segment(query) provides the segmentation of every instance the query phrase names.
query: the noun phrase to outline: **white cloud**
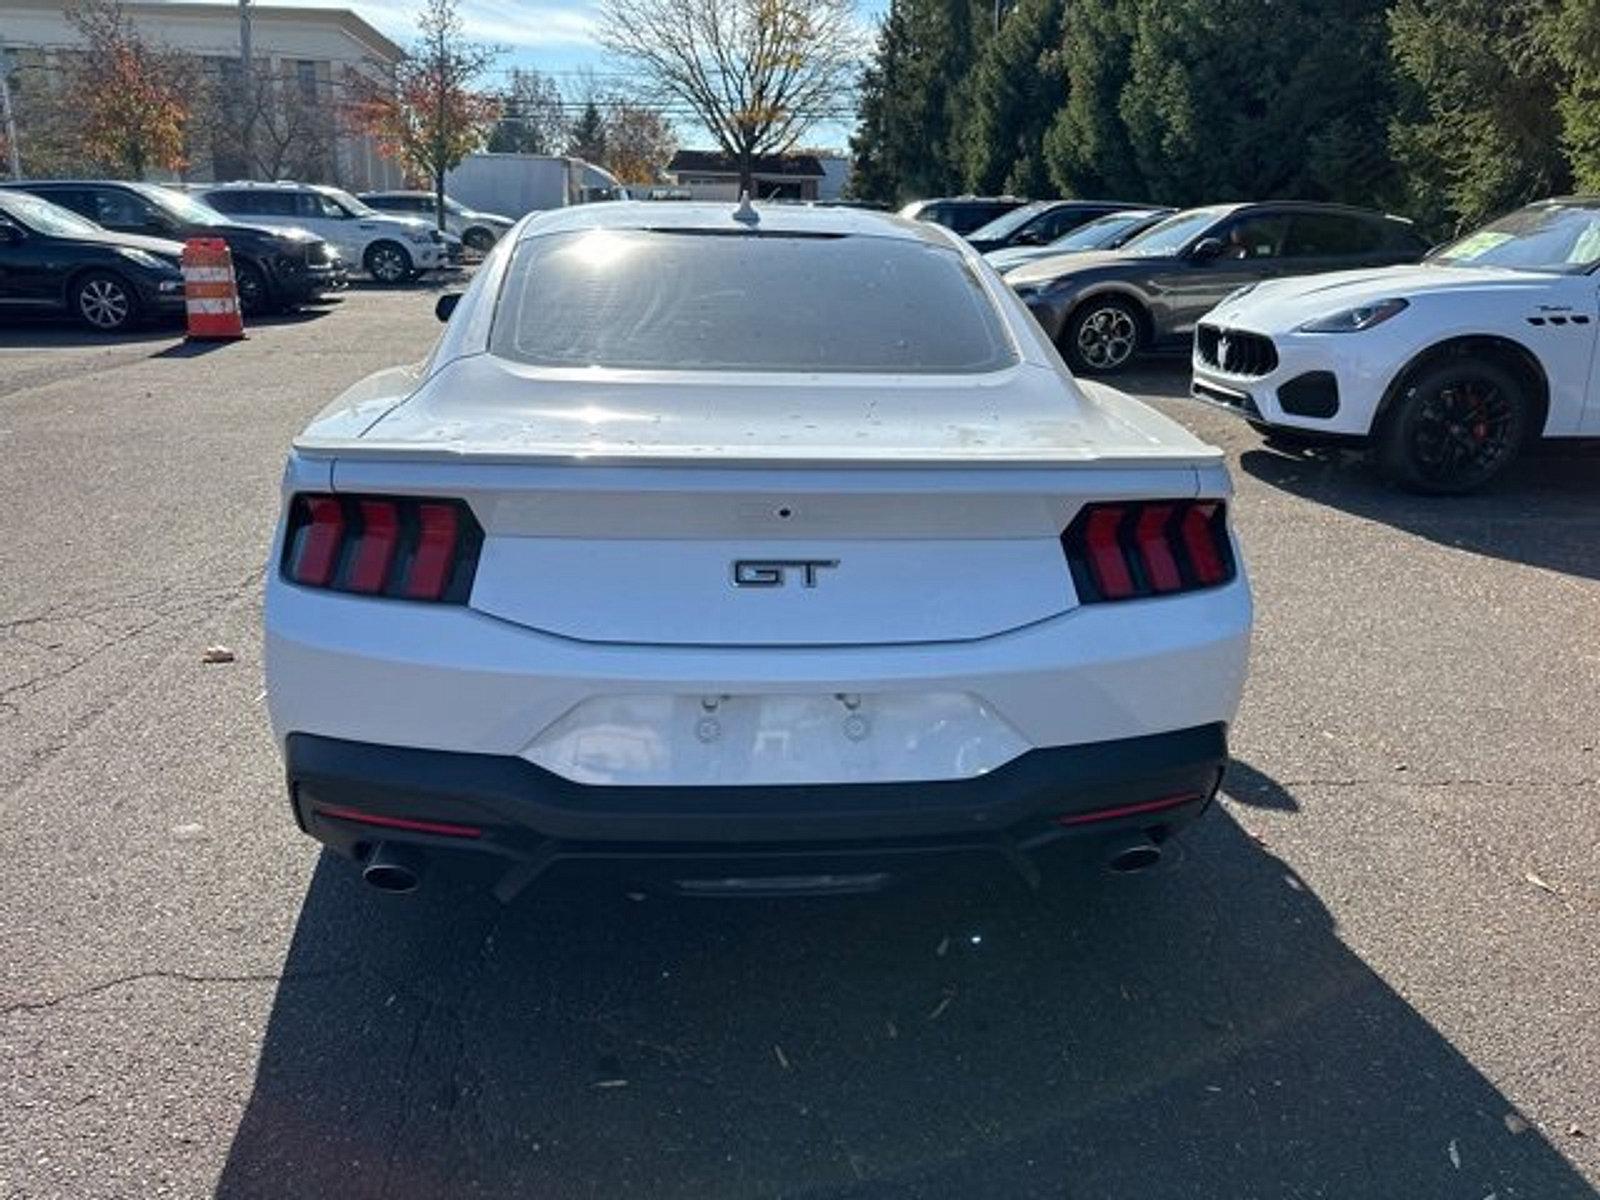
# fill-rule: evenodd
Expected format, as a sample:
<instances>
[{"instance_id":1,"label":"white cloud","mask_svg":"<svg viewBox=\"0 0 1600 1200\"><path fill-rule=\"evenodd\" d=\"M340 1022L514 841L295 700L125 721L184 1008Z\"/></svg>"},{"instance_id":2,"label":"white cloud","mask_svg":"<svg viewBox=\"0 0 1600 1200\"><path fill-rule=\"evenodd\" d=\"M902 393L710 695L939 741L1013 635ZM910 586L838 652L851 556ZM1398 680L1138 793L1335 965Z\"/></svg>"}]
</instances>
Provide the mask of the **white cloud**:
<instances>
[{"instance_id":1,"label":"white cloud","mask_svg":"<svg viewBox=\"0 0 1600 1200\"><path fill-rule=\"evenodd\" d=\"M463 0L459 9L468 38L516 49L567 47L595 48L595 7L586 0L574 0L570 3L523 4L501 0ZM415 36L417 15L422 0L345 0L350 8L388 36L405 45ZM327 7L330 0L268 0L272 3L296 6Z\"/></svg>"}]
</instances>

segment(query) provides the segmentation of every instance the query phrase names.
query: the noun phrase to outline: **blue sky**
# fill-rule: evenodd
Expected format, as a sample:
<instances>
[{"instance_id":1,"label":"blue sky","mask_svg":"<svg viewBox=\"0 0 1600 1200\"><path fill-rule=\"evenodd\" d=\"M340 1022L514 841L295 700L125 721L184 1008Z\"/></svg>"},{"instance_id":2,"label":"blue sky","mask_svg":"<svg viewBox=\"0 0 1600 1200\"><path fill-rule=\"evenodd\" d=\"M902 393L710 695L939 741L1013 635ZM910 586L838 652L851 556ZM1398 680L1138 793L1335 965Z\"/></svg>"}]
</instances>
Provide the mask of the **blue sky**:
<instances>
[{"instance_id":1,"label":"blue sky","mask_svg":"<svg viewBox=\"0 0 1600 1200\"><path fill-rule=\"evenodd\" d=\"M460 9L469 37L505 48L505 53L496 65L496 74L502 77L515 67L533 67L553 76L569 95L580 85L582 72L593 72L599 85L625 93L631 90L625 67L611 60L595 42L597 4L587 0L460 0ZM413 35L417 0L331 0L353 10L399 44L408 45ZM810 144L844 149L851 129L843 123L817 127L805 140ZM887 0L856 0L864 25L871 27L887 6ZM685 146L710 146L709 138L699 129L680 127L677 135ZM268 0L275 3L327 6L330 0Z\"/></svg>"}]
</instances>

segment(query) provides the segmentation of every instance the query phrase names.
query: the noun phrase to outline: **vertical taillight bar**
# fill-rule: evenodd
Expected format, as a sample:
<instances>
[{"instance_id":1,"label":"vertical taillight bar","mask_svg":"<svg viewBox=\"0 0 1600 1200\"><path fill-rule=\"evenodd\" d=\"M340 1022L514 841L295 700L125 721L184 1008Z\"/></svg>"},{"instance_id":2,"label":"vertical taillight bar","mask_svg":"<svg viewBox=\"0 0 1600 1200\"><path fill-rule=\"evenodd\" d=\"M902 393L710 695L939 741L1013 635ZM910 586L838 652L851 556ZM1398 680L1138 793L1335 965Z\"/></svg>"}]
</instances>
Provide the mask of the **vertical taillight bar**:
<instances>
[{"instance_id":1,"label":"vertical taillight bar","mask_svg":"<svg viewBox=\"0 0 1600 1200\"><path fill-rule=\"evenodd\" d=\"M457 509L452 505L425 502L419 505L419 533L416 551L402 594L411 599L436 600L442 596L449 582L457 545Z\"/></svg>"},{"instance_id":2,"label":"vertical taillight bar","mask_svg":"<svg viewBox=\"0 0 1600 1200\"><path fill-rule=\"evenodd\" d=\"M289 576L297 582L316 587L327 586L332 582L338 563L345 525L342 507L336 498L329 496L300 496L295 499L291 521L298 517L302 522L297 545L287 566Z\"/></svg>"}]
</instances>

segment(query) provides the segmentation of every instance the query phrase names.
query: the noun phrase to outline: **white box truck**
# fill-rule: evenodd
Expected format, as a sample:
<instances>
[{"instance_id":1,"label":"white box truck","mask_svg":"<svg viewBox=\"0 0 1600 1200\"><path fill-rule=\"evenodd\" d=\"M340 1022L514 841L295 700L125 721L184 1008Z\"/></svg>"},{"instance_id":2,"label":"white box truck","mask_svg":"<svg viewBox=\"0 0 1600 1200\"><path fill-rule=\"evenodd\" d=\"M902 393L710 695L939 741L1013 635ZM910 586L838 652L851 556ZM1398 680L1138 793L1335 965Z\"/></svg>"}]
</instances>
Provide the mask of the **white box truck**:
<instances>
[{"instance_id":1,"label":"white box truck","mask_svg":"<svg viewBox=\"0 0 1600 1200\"><path fill-rule=\"evenodd\" d=\"M473 153L446 176L446 193L468 208L518 217L533 211L542 211L591 201L629 198L627 191L612 174L579 158L515 153Z\"/></svg>"}]
</instances>

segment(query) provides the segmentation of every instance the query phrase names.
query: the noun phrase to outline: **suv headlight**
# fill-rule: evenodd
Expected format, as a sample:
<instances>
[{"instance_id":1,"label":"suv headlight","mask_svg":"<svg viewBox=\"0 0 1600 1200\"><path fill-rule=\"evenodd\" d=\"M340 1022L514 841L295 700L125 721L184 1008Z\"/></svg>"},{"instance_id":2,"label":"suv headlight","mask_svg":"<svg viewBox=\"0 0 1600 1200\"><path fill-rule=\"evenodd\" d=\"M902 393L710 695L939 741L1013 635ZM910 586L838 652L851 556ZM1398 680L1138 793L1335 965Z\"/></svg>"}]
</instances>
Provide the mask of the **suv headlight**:
<instances>
[{"instance_id":1,"label":"suv headlight","mask_svg":"<svg viewBox=\"0 0 1600 1200\"><path fill-rule=\"evenodd\" d=\"M149 252L138 248L128 247L118 247L118 253L123 257L143 267L150 269L172 269L172 265L167 261Z\"/></svg>"},{"instance_id":2,"label":"suv headlight","mask_svg":"<svg viewBox=\"0 0 1600 1200\"><path fill-rule=\"evenodd\" d=\"M424 245L437 240L437 230L416 230L407 232L407 237L413 244Z\"/></svg>"},{"instance_id":3,"label":"suv headlight","mask_svg":"<svg viewBox=\"0 0 1600 1200\"><path fill-rule=\"evenodd\" d=\"M1318 333L1340 333L1364 331L1384 322L1397 315L1408 307L1408 301L1398 298L1391 298L1351 308L1325 317L1312 320L1299 326L1299 331Z\"/></svg>"}]
</instances>

